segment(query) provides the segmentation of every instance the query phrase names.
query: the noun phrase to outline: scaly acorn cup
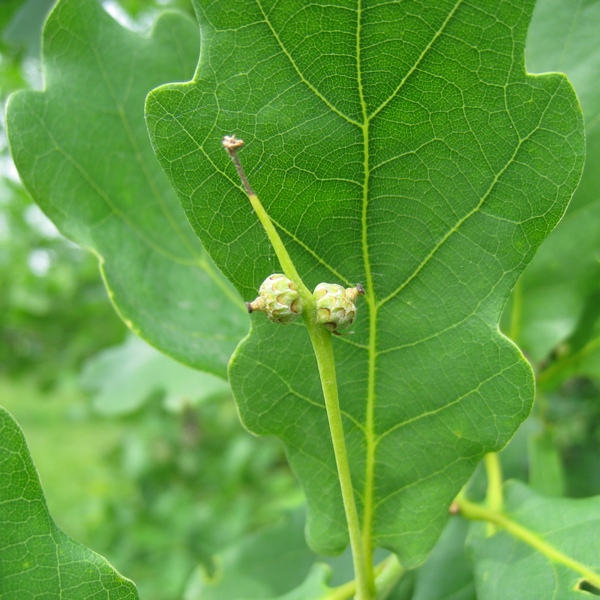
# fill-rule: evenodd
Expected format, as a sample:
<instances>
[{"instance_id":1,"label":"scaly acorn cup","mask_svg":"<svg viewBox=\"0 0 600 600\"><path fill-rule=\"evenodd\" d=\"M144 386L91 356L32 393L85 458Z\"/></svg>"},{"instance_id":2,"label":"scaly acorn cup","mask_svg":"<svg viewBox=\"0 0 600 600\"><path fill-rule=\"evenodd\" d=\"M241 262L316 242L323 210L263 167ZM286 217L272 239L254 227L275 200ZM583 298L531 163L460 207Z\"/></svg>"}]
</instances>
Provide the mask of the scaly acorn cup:
<instances>
[{"instance_id":1,"label":"scaly acorn cup","mask_svg":"<svg viewBox=\"0 0 600 600\"><path fill-rule=\"evenodd\" d=\"M359 295L364 295L365 291L362 285L358 284L353 288L346 288L337 284L320 283L314 290L313 295L316 301L317 313L317 322L334 334L338 335L338 330L347 328L352 325L356 317L357 309L354 302Z\"/></svg>"},{"instance_id":2,"label":"scaly acorn cup","mask_svg":"<svg viewBox=\"0 0 600 600\"><path fill-rule=\"evenodd\" d=\"M255 311L264 312L271 321L285 325L291 323L302 311L302 301L295 283L282 274L272 274L261 285L259 289L259 296L252 302L247 302L246 304L249 314Z\"/></svg>"}]
</instances>

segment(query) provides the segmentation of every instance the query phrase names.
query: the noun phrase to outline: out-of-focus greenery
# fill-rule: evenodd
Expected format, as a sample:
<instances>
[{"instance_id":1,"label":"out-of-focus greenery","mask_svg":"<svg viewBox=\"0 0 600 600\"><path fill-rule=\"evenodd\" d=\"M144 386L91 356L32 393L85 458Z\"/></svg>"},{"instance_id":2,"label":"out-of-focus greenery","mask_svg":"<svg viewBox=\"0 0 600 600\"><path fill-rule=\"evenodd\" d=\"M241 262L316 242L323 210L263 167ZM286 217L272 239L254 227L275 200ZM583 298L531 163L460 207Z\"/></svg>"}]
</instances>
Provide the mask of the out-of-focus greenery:
<instances>
[{"instance_id":1,"label":"out-of-focus greenery","mask_svg":"<svg viewBox=\"0 0 600 600\"><path fill-rule=\"evenodd\" d=\"M75 373L82 361L104 346L117 343L123 336L125 329L110 305L99 274L95 257L63 238L53 225L31 201L18 180L10 159L3 121L0 125L0 279L2 286L0 297L0 373L6 376L26 375L37 379L40 384L48 386ZM0 21L0 101L3 107L9 94L19 88L39 85L41 79L40 54L41 30L45 17L53 4L52 0L13 0L2 5Z\"/></svg>"},{"instance_id":2,"label":"out-of-focus greenery","mask_svg":"<svg viewBox=\"0 0 600 600\"><path fill-rule=\"evenodd\" d=\"M43 394L30 380L15 381L1 378L0 393L4 405L18 420L25 432L34 462L39 470L51 513L64 531L109 559L120 571L137 582L142 598L150 600L180 599L189 574L200 565L208 572L214 569L213 558L222 548L235 543L245 535L280 518L285 512L301 503L300 493L289 471L279 442L251 437L241 426L231 398L215 395L199 406L181 403L176 411L165 405L164 394L157 392L149 395L145 404L136 412L117 419L100 419L80 391L63 389Z\"/></svg>"},{"instance_id":3,"label":"out-of-focus greenery","mask_svg":"<svg viewBox=\"0 0 600 600\"><path fill-rule=\"evenodd\" d=\"M597 382L582 378L578 378L569 381L551 394L538 396L537 411L543 421L545 431L548 432L560 455L565 482L565 495L569 497L584 497L600 495L600 477L599 460L600 438L600 389Z\"/></svg>"},{"instance_id":4,"label":"out-of-focus greenery","mask_svg":"<svg viewBox=\"0 0 600 600\"><path fill-rule=\"evenodd\" d=\"M75 379L85 360L123 340L126 329L113 310L101 280L96 257L63 238L25 192L11 166L3 121L0 128L0 395L2 404L15 416L23 428L45 490L51 515L65 532L105 556L124 573L138 582L142 598L161 600L180 598L190 573L201 564L206 572L212 572L214 554L250 532L274 521L302 501L278 442L256 439L241 427L230 395L219 393L197 406L195 396L173 402L172 388L181 389L181 373L170 358L164 365L157 353L139 343L110 351L133 365L152 356L152 384L136 407L107 420L92 408L92 398L101 396L102 389L85 392ZM40 84L39 44L41 27L52 2L48 0L19 0L3 3L0 13L0 100L3 106L11 91ZM131 0L105 3L109 12L130 26L144 27L164 5L193 13L188 1L156 2ZM99 365L105 355L88 364L87 387L91 365ZM193 389L193 377L188 377L187 388Z\"/></svg>"},{"instance_id":5,"label":"out-of-focus greenery","mask_svg":"<svg viewBox=\"0 0 600 600\"><path fill-rule=\"evenodd\" d=\"M25 375L37 378L40 383L47 385L76 372L84 358L88 357L104 346L115 343L122 339L125 329L109 302L94 257L63 238L35 205L31 204L20 184L3 177L0 181L1 206L0 225L0 278L3 282L0 300L0 369L5 376Z\"/></svg>"}]
</instances>

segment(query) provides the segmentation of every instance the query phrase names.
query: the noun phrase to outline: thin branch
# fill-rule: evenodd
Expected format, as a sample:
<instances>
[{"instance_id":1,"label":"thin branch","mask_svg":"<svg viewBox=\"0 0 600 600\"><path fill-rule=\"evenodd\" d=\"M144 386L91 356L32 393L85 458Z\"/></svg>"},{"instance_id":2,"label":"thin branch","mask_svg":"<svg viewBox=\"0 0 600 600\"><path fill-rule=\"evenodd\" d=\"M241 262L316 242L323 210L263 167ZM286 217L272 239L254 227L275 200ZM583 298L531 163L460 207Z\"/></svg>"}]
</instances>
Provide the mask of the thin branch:
<instances>
[{"instance_id":1,"label":"thin branch","mask_svg":"<svg viewBox=\"0 0 600 600\"><path fill-rule=\"evenodd\" d=\"M366 562L363 547L359 517L357 511L346 446L339 400L334 356L330 332L316 322L316 301L300 277L291 258L271 220L249 183L237 154L237 150L244 146L244 142L233 135L223 138L223 145L232 159L254 210L265 230L286 276L296 284L303 301L303 318L308 330L317 362L329 425L351 545L356 585L356 600L372 600L373 595L368 582Z\"/></svg>"}]
</instances>

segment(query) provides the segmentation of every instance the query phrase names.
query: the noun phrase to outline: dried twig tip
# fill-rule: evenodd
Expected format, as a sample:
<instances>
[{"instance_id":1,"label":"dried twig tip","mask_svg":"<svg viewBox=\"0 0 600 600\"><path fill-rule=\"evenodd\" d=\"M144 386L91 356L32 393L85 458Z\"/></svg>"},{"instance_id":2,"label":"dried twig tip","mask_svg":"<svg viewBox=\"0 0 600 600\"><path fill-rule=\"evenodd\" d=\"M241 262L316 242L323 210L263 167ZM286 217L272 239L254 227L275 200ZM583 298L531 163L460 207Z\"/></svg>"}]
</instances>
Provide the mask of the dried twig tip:
<instances>
[{"instance_id":1,"label":"dried twig tip","mask_svg":"<svg viewBox=\"0 0 600 600\"><path fill-rule=\"evenodd\" d=\"M238 149L244 146L244 141L240 139L236 138L235 134L230 136L224 136L222 143L223 147L230 152Z\"/></svg>"},{"instance_id":2,"label":"dried twig tip","mask_svg":"<svg viewBox=\"0 0 600 600\"><path fill-rule=\"evenodd\" d=\"M448 511L450 515L459 515L461 512L461 508L459 503L455 501L450 504L449 511Z\"/></svg>"}]
</instances>

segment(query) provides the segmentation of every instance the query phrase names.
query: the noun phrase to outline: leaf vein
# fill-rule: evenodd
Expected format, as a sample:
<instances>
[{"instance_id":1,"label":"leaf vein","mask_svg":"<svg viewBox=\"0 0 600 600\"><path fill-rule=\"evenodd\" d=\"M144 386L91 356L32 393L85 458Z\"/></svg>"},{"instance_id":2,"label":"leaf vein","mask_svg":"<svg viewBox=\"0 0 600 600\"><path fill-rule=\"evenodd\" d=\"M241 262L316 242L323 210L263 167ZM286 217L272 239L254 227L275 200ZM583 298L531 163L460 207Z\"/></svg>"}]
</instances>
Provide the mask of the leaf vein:
<instances>
[{"instance_id":1,"label":"leaf vein","mask_svg":"<svg viewBox=\"0 0 600 600\"><path fill-rule=\"evenodd\" d=\"M286 57L298 76L311 92L316 96L333 112L351 124L361 128L361 124L348 116L338 109L314 86L308 80L301 71L292 56L283 43L280 37L271 22L268 15L265 11L260 0L256 0L257 5L263 16L264 22L269 28L274 38L281 50Z\"/></svg>"}]
</instances>

